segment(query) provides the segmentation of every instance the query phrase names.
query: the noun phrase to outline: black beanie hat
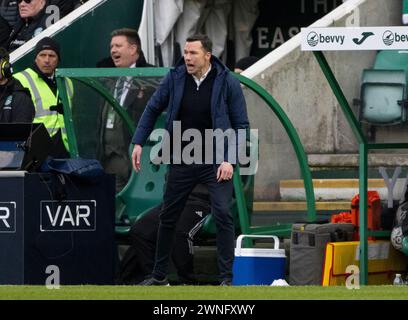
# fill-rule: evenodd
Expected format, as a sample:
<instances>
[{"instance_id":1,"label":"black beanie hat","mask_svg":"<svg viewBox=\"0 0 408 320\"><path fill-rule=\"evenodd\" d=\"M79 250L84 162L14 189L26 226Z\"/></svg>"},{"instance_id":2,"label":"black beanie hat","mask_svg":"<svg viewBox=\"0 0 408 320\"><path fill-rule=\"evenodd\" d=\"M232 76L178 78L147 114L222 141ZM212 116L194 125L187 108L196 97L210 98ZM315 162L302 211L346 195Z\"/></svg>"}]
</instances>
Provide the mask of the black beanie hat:
<instances>
[{"instance_id":1,"label":"black beanie hat","mask_svg":"<svg viewBox=\"0 0 408 320\"><path fill-rule=\"evenodd\" d=\"M35 56L37 56L41 51L46 50L53 50L57 55L60 61L60 47L58 43L53 39L49 37L45 37L38 42L35 47Z\"/></svg>"},{"instance_id":2,"label":"black beanie hat","mask_svg":"<svg viewBox=\"0 0 408 320\"><path fill-rule=\"evenodd\" d=\"M254 56L249 56L241 59L237 62L236 63L235 68L240 68L238 69L244 70L251 66L251 65L255 63L260 59Z\"/></svg>"}]
</instances>

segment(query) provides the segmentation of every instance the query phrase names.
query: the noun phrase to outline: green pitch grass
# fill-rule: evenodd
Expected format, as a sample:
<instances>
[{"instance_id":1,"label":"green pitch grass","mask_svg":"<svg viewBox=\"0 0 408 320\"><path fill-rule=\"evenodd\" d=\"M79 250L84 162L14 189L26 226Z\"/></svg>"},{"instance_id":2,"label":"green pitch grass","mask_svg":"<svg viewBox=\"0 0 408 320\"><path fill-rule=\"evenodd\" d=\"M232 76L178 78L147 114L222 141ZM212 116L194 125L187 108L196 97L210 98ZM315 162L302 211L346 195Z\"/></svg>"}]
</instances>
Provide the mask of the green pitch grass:
<instances>
[{"instance_id":1,"label":"green pitch grass","mask_svg":"<svg viewBox=\"0 0 408 320\"><path fill-rule=\"evenodd\" d=\"M235 287L203 286L182 286L160 287L120 286L61 286L60 289L48 289L44 286L0 286L0 300L28 300L32 299L39 300L90 300L94 299L103 300L221 300L268 300L279 299L300 300L304 299L321 300L362 300L366 299L395 300L403 300L408 299L408 286L395 287L393 286L366 286L359 289L348 289L344 287L279 287L257 286Z\"/></svg>"}]
</instances>

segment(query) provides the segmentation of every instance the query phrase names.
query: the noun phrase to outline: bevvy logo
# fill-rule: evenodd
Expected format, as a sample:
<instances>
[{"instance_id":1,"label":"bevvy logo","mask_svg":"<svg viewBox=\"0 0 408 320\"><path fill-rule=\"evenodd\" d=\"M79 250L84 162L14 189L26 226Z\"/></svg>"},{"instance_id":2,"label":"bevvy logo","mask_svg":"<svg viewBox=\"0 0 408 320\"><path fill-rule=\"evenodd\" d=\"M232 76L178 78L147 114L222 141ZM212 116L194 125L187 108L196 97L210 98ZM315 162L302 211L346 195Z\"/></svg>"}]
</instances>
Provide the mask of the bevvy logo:
<instances>
[{"instance_id":1,"label":"bevvy logo","mask_svg":"<svg viewBox=\"0 0 408 320\"><path fill-rule=\"evenodd\" d=\"M400 44L408 43L408 34L404 34L399 32L394 32L390 30L386 30L383 34L383 41L386 46L390 46L394 44L397 44L402 43Z\"/></svg>"},{"instance_id":2,"label":"bevvy logo","mask_svg":"<svg viewBox=\"0 0 408 320\"><path fill-rule=\"evenodd\" d=\"M388 30L384 32L383 37L383 41L385 45L390 46L394 43L394 33L392 31Z\"/></svg>"},{"instance_id":3,"label":"bevvy logo","mask_svg":"<svg viewBox=\"0 0 408 320\"><path fill-rule=\"evenodd\" d=\"M360 28L328 27L302 28L301 33L301 47L302 51L331 51L366 50L407 50L408 46L408 26L400 27L387 26L385 27L368 27Z\"/></svg>"},{"instance_id":4,"label":"bevvy logo","mask_svg":"<svg viewBox=\"0 0 408 320\"><path fill-rule=\"evenodd\" d=\"M313 47L317 46L320 42L320 44L338 44L343 45L345 40L345 36L343 35L327 35L319 34L313 31L308 34L307 39L308 44L312 47Z\"/></svg>"},{"instance_id":5,"label":"bevvy logo","mask_svg":"<svg viewBox=\"0 0 408 320\"><path fill-rule=\"evenodd\" d=\"M307 41L309 45L313 47L317 45L319 41L318 38L318 34L315 32L310 32L307 37Z\"/></svg>"}]
</instances>

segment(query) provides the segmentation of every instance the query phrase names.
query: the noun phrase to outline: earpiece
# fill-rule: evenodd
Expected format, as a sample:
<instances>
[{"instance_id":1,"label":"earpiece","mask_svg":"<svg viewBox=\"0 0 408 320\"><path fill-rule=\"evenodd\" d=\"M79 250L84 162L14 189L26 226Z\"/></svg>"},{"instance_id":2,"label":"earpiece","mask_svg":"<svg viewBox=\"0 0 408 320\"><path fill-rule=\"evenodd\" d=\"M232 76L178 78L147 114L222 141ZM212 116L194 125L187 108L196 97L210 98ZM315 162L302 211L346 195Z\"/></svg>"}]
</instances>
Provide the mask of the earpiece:
<instances>
[{"instance_id":1,"label":"earpiece","mask_svg":"<svg viewBox=\"0 0 408 320\"><path fill-rule=\"evenodd\" d=\"M0 74L2 78L4 78L8 79L12 77L12 67L8 59L5 58L1 58L3 59L0 59Z\"/></svg>"},{"instance_id":2,"label":"earpiece","mask_svg":"<svg viewBox=\"0 0 408 320\"><path fill-rule=\"evenodd\" d=\"M1 78L4 78L8 79L12 77L12 67L10 63L9 53L4 48L0 47L0 74Z\"/></svg>"}]
</instances>

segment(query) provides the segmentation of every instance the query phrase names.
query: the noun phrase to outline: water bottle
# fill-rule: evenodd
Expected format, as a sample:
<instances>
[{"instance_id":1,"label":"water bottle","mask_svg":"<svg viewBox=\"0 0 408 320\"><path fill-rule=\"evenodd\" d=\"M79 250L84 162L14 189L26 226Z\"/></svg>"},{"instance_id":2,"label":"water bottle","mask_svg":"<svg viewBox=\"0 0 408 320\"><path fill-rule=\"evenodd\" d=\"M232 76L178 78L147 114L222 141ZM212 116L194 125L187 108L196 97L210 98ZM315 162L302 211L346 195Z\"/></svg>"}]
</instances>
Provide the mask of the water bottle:
<instances>
[{"instance_id":1,"label":"water bottle","mask_svg":"<svg viewBox=\"0 0 408 320\"><path fill-rule=\"evenodd\" d=\"M395 278L393 282L393 285L404 285L404 282L401 276L401 274L396 274Z\"/></svg>"}]
</instances>

